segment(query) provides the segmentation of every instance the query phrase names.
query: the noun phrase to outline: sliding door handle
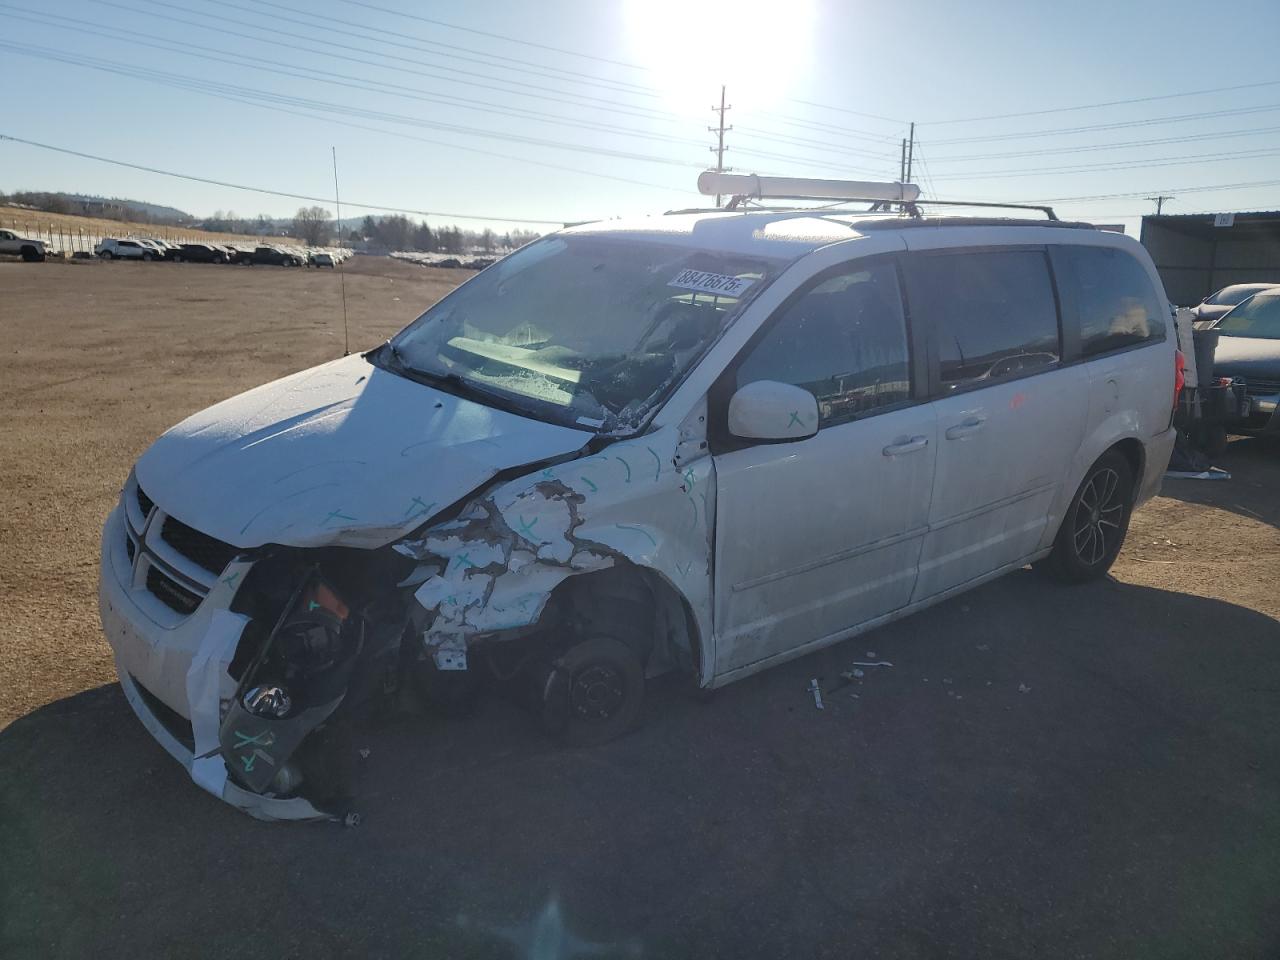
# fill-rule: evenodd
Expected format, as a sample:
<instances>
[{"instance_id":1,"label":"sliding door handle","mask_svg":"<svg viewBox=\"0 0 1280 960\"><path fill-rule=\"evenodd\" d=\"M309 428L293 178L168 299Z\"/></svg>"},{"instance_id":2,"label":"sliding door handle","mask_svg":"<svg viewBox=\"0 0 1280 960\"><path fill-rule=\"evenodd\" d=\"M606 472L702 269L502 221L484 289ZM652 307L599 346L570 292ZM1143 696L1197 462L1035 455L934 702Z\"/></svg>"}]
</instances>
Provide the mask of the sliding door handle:
<instances>
[{"instance_id":1,"label":"sliding door handle","mask_svg":"<svg viewBox=\"0 0 1280 960\"><path fill-rule=\"evenodd\" d=\"M891 457L918 451L928 446L928 440L926 436L920 435L883 447L883 456Z\"/></svg>"}]
</instances>

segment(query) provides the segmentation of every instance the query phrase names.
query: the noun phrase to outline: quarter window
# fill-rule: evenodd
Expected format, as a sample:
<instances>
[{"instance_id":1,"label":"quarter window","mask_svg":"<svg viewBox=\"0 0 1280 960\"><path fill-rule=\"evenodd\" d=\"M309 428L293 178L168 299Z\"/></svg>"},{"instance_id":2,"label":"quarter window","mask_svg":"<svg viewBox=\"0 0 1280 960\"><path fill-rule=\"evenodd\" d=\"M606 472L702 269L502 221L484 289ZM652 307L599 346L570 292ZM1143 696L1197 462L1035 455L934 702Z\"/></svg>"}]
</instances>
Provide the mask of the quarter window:
<instances>
[{"instance_id":1,"label":"quarter window","mask_svg":"<svg viewBox=\"0 0 1280 960\"><path fill-rule=\"evenodd\" d=\"M880 408L910 398L907 337L896 268L891 264L878 264L844 272L821 280L790 304L737 368L736 386L760 380L772 380L799 386L812 392L818 400L821 426L866 415Z\"/></svg>"},{"instance_id":2,"label":"quarter window","mask_svg":"<svg viewBox=\"0 0 1280 960\"><path fill-rule=\"evenodd\" d=\"M1122 250L1094 247L1065 247L1062 252L1075 278L1078 302L1082 356L1089 356L1147 342L1157 342L1165 339L1166 327L1159 301L1147 273L1136 259Z\"/></svg>"},{"instance_id":3,"label":"quarter window","mask_svg":"<svg viewBox=\"0 0 1280 960\"><path fill-rule=\"evenodd\" d=\"M939 367L939 378L943 392L1005 379L1058 364L1061 354L1056 300L1043 251L1010 250L919 256L913 266L912 307L932 319Z\"/></svg>"}]
</instances>

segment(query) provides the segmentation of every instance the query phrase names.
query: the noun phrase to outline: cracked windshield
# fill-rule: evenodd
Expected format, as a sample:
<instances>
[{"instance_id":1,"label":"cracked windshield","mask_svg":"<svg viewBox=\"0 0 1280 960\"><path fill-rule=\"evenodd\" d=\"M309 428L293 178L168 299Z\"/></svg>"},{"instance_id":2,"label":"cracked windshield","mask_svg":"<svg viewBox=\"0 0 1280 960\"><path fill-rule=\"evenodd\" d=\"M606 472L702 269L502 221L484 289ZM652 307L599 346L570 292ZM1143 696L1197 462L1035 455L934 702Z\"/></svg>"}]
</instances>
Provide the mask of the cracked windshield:
<instances>
[{"instance_id":1,"label":"cracked windshield","mask_svg":"<svg viewBox=\"0 0 1280 960\"><path fill-rule=\"evenodd\" d=\"M428 375L457 376L481 388L521 400L545 417L608 432L634 425L718 335L744 303L757 293L780 266L777 260L724 254L661 244L618 241L589 235L539 240L492 267L432 308L391 342L396 356L409 370Z\"/></svg>"}]
</instances>

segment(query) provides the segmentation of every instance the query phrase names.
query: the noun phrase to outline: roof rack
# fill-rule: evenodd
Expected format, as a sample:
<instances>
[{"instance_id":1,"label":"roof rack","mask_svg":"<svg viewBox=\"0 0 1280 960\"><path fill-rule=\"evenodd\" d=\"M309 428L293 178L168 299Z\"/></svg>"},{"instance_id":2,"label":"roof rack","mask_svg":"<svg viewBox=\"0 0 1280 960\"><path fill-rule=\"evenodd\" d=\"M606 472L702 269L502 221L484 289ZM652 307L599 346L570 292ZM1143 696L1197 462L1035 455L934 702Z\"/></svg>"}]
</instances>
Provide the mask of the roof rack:
<instances>
[{"instance_id":1,"label":"roof rack","mask_svg":"<svg viewBox=\"0 0 1280 960\"><path fill-rule=\"evenodd\" d=\"M956 200L921 200L919 185L899 182L853 181L776 177L722 173L715 171L704 171L698 177L698 190L705 195L730 195L730 200L724 210L740 209L750 200L788 200L865 201L873 204L867 212L889 211L893 205L913 218L922 218L918 205L1010 209L1042 212L1051 222L1059 219L1051 206Z\"/></svg>"}]
</instances>

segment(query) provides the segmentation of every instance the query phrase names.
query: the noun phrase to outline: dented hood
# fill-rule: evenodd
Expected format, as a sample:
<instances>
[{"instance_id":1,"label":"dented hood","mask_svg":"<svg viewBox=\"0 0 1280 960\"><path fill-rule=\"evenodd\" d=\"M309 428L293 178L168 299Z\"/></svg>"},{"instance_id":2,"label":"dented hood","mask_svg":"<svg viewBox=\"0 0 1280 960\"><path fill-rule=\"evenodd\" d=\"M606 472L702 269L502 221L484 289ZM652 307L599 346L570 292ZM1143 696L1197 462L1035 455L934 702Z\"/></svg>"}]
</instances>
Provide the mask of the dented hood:
<instances>
[{"instance_id":1,"label":"dented hood","mask_svg":"<svg viewBox=\"0 0 1280 960\"><path fill-rule=\"evenodd\" d=\"M575 451L591 439L589 433L530 419L454 396L375 367L360 356L351 356L278 380L212 406L171 428L145 452L135 468L141 488L164 510L195 529L242 548L274 543L297 546L342 545L373 548L387 544L422 524L432 514L471 492L500 470Z\"/></svg>"}]
</instances>

